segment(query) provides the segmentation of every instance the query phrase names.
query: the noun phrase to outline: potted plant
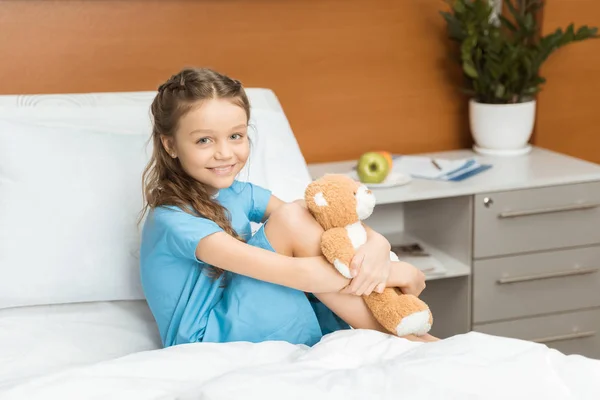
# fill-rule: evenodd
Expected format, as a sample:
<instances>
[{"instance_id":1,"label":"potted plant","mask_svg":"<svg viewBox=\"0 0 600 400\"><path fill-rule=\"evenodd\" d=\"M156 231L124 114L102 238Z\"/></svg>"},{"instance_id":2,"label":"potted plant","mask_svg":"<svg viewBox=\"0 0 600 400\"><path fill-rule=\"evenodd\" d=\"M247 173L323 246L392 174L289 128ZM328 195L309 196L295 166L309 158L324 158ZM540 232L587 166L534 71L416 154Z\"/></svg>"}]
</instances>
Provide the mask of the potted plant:
<instances>
[{"instance_id":1,"label":"potted plant","mask_svg":"<svg viewBox=\"0 0 600 400\"><path fill-rule=\"evenodd\" d=\"M571 43L598 37L596 27L583 26L577 29L571 23L564 31L559 28L543 37L536 17L544 4L543 0L503 0L508 14L497 13L499 0L446 0L451 10L440 12L447 23L447 33L450 39L458 43L457 54L465 80L465 92L470 95L469 108L469 118L471 131L475 144L474 149L480 153L498 155L514 155L527 153L531 148L528 143L533 131L536 108L536 95L546 81L540 74L540 67L554 51Z\"/></svg>"}]
</instances>

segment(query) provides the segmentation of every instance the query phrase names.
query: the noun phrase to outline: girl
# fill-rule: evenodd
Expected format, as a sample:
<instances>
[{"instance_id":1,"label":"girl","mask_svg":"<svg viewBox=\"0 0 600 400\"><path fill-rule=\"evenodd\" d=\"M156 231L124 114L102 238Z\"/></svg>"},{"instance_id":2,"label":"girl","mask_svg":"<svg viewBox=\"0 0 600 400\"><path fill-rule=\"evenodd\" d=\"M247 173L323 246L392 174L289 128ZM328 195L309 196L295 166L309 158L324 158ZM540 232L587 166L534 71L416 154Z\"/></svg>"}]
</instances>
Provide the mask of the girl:
<instances>
[{"instance_id":1,"label":"girl","mask_svg":"<svg viewBox=\"0 0 600 400\"><path fill-rule=\"evenodd\" d=\"M388 286L401 287L407 293L419 294L425 286L423 274L407 263L389 263L390 244L380 235L369 229L367 243L358 252L353 262L355 277L351 282L339 274L321 255L319 243L322 230L300 201L286 204L266 189L234 179L248 159L250 148L248 133L250 105L240 82L208 69L184 69L161 85L151 107L153 119L153 154L143 176L146 203L142 215L148 213L143 229L141 247L141 278L147 301L157 323L164 346L203 341L212 342L284 340L296 344L314 345L325 333L350 327L383 330L370 313L360 296ZM252 236L250 221L265 224Z\"/></svg>"}]
</instances>

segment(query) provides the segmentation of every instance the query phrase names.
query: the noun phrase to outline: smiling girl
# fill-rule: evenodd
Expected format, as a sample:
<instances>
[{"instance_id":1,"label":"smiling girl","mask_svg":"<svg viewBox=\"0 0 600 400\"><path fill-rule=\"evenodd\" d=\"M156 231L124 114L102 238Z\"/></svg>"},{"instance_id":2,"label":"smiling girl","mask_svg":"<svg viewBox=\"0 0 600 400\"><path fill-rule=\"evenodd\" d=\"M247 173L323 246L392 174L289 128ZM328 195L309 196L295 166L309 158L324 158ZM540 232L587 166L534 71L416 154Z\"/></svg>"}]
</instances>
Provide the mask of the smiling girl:
<instances>
[{"instance_id":1,"label":"smiling girl","mask_svg":"<svg viewBox=\"0 0 600 400\"><path fill-rule=\"evenodd\" d=\"M410 264L389 262L390 245L382 236L368 228L368 242L359 249L352 265L357 275L350 281L343 277L322 257L319 244L322 230L300 201L287 203L274 196L268 189L235 180L248 159L251 147L247 132L251 105L240 82L211 70L189 68L181 71L161 85L151 107L153 122L153 155L144 175L145 213L148 213L143 227L141 248L141 278L147 301L157 323L164 346L195 342L214 342L282 340L297 344L314 345L325 333L349 327L384 330L371 315L361 296L388 286L400 287L406 293L419 294L425 286L424 275ZM253 236L250 222L264 223Z\"/></svg>"}]
</instances>

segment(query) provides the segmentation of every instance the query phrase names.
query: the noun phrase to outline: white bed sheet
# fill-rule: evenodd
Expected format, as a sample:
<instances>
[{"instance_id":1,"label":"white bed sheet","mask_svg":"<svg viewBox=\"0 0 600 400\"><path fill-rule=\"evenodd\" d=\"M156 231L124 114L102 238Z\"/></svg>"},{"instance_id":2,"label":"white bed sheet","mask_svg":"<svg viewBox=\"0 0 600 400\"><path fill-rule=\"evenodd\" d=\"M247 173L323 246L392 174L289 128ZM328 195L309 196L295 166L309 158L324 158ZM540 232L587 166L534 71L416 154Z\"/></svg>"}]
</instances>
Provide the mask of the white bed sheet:
<instances>
[{"instance_id":1,"label":"white bed sheet","mask_svg":"<svg viewBox=\"0 0 600 400\"><path fill-rule=\"evenodd\" d=\"M1 399L129 399L279 399L414 399L600 399L600 362L575 355L567 356L539 344L472 332L434 343L416 343L373 331L353 330L337 332L327 336L313 348L281 342L212 344L198 343L139 353L118 359L53 374L0 393Z\"/></svg>"},{"instance_id":2,"label":"white bed sheet","mask_svg":"<svg viewBox=\"0 0 600 400\"><path fill-rule=\"evenodd\" d=\"M111 302L77 303L73 304L25 307L0 310L0 389L5 389L24 382L31 378L73 367L121 357L136 352L161 348L160 340L155 323L145 301L119 301Z\"/></svg>"}]
</instances>

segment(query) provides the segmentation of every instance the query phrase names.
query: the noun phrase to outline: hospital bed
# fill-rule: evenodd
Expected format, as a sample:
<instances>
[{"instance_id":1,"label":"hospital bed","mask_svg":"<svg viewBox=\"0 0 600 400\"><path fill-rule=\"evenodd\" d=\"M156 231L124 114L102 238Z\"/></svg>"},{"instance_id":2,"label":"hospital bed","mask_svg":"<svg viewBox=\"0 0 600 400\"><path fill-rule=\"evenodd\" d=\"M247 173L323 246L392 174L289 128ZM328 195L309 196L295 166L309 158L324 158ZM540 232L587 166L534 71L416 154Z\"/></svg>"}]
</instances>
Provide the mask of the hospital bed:
<instances>
[{"instance_id":1,"label":"hospital bed","mask_svg":"<svg viewBox=\"0 0 600 400\"><path fill-rule=\"evenodd\" d=\"M332 333L312 348L282 342L213 344L197 343L162 349L154 321L146 305L139 281L138 256L140 225L137 220L142 206L141 174L151 150L149 107L155 92L0 96L0 399L242 399L399 399L600 399L600 361L577 355L567 356L542 344L472 332L454 336L435 343L417 343L376 332L357 329ZM271 90L252 88L247 90L252 106L251 130L252 146L250 161L238 177L269 188L287 202L301 197L311 176L279 100Z\"/></svg>"}]
</instances>

